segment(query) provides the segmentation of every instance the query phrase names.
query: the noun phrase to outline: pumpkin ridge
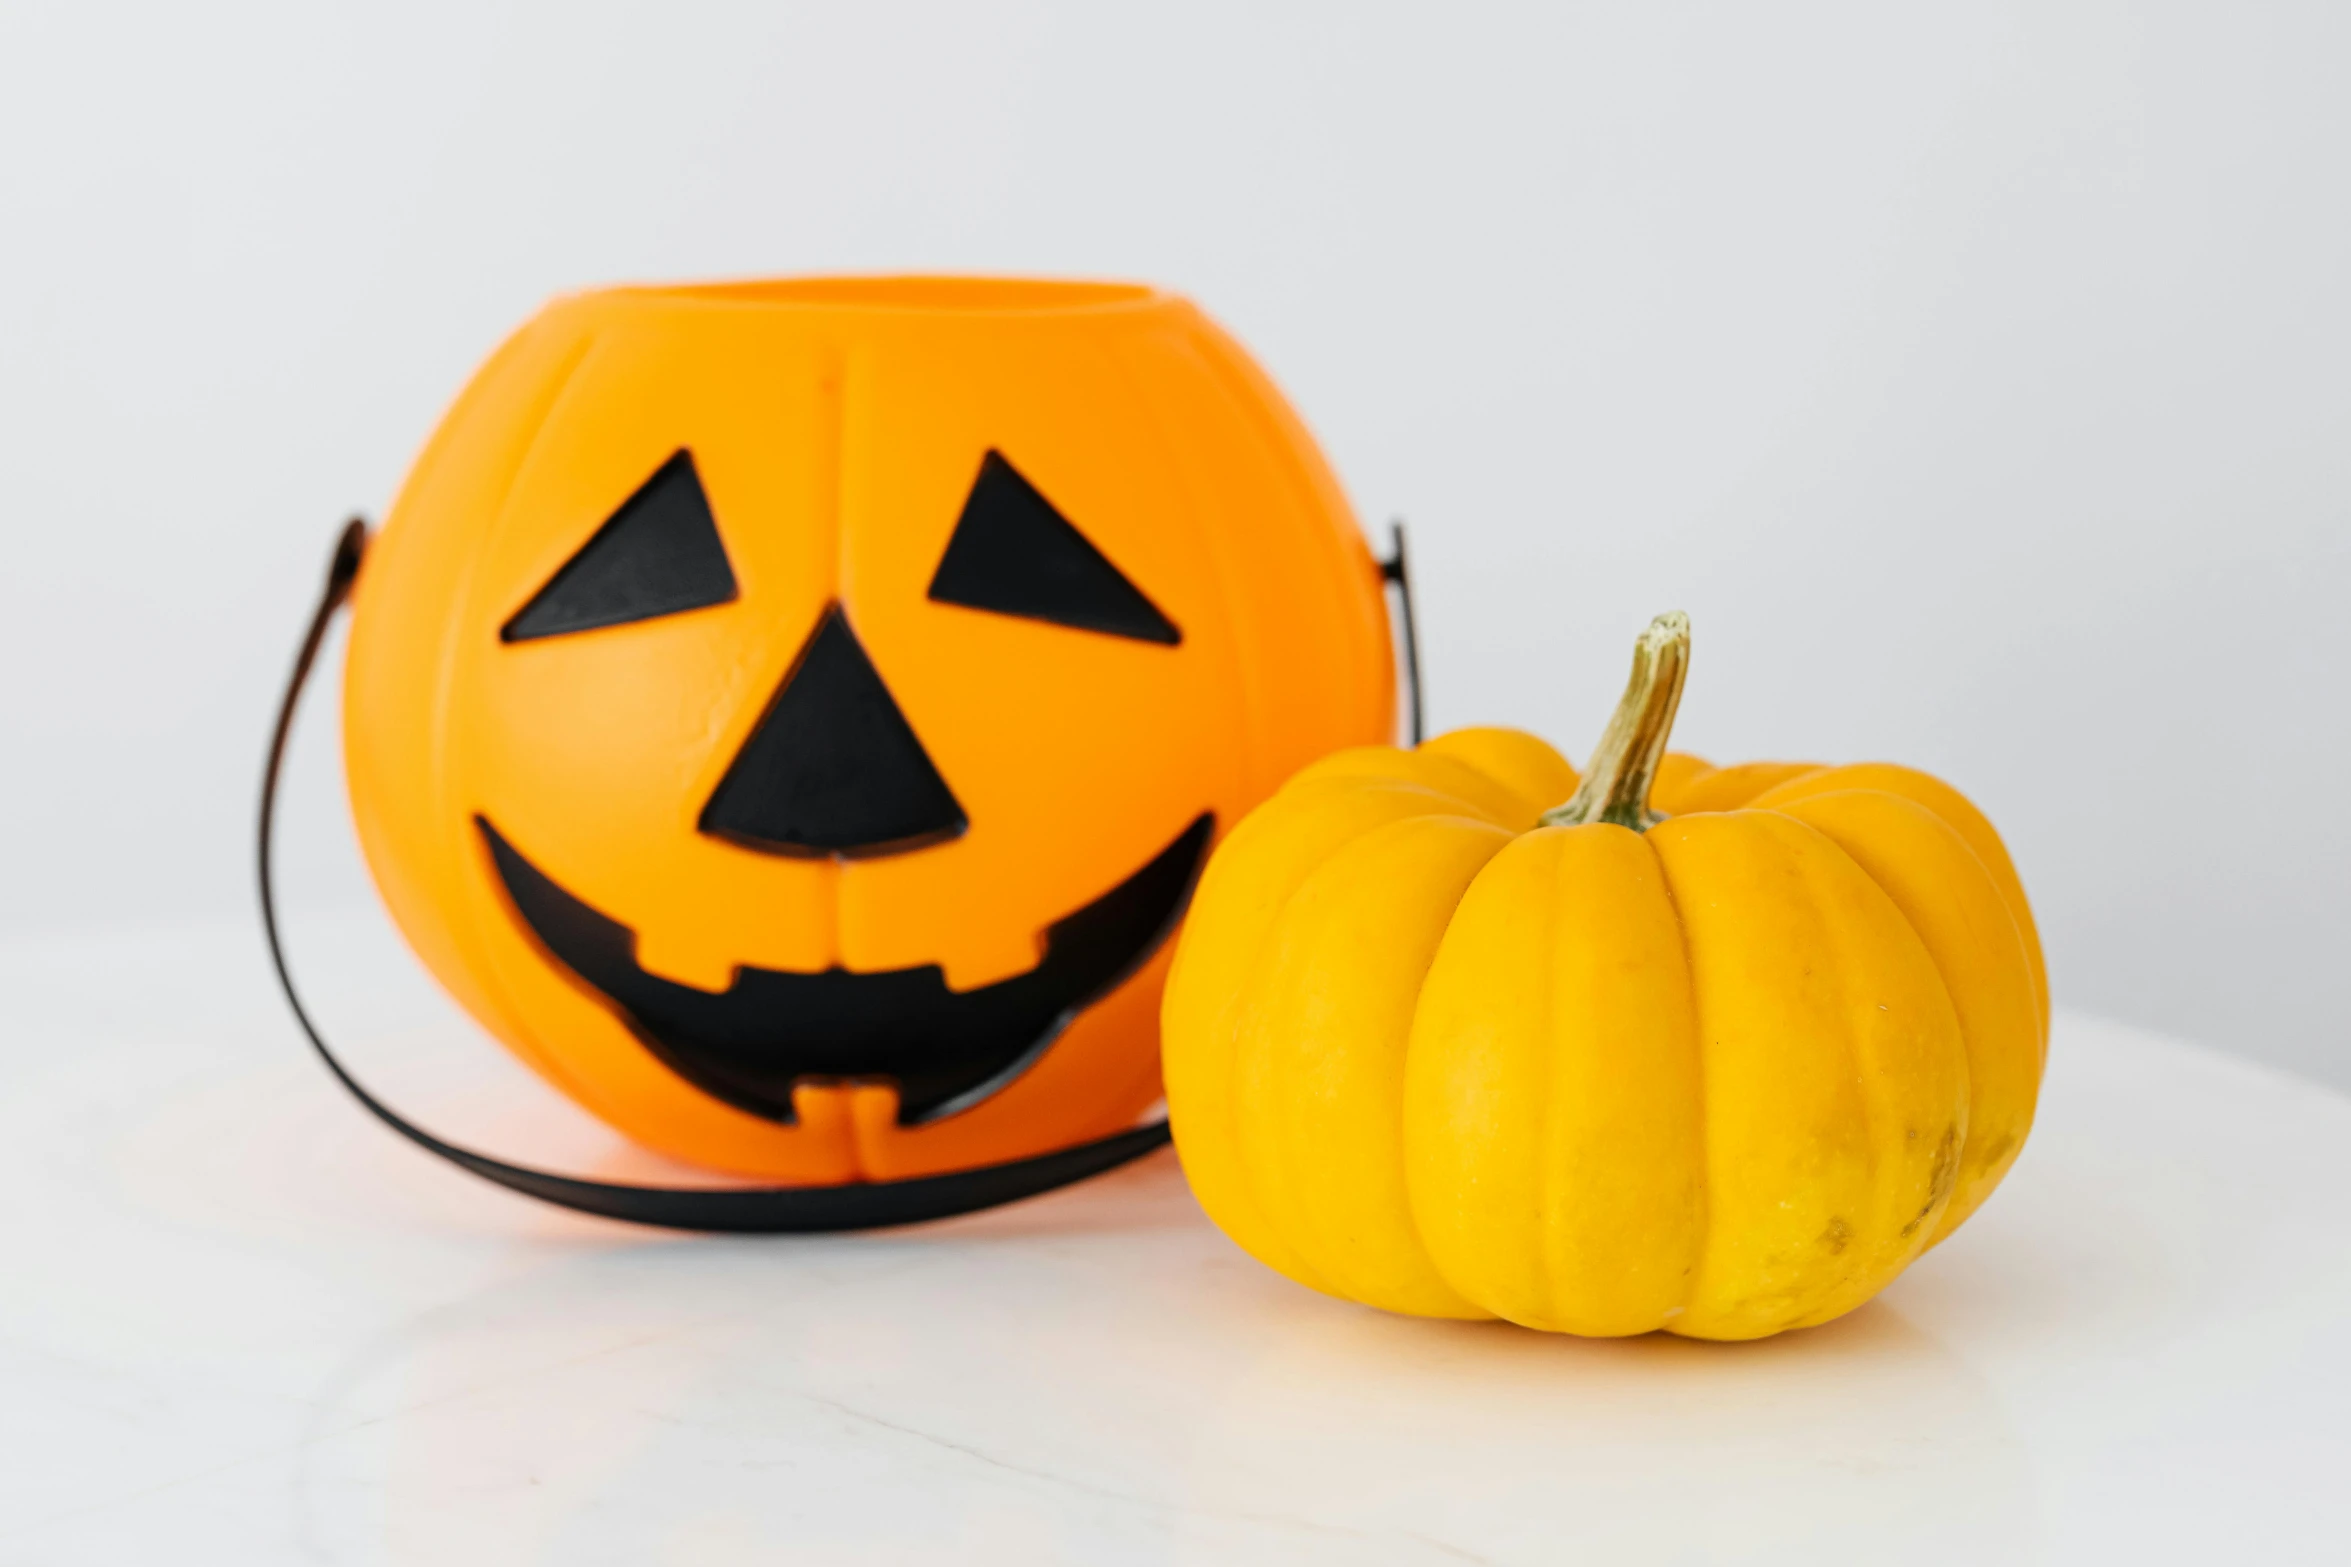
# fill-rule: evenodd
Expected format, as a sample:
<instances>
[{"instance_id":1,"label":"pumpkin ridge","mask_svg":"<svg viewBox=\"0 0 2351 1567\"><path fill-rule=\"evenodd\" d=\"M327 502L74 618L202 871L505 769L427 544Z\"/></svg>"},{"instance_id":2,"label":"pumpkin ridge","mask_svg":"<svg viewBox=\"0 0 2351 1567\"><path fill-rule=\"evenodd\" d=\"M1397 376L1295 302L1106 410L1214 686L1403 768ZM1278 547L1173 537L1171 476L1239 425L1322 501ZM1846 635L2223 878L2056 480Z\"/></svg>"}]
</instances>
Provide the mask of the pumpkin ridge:
<instances>
[{"instance_id":1,"label":"pumpkin ridge","mask_svg":"<svg viewBox=\"0 0 2351 1567\"><path fill-rule=\"evenodd\" d=\"M1679 1302L1665 1313L1658 1326L1671 1332L1672 1323L1683 1315L1695 1299L1699 1265L1707 1247L1712 1223L1712 1207L1707 1134L1708 1094L1702 1059L1693 1097L1695 1113L1694 1142L1699 1166L1692 1174L1699 1212L1693 1227L1694 1252L1684 1270ZM1673 918L1682 957L1679 979L1691 1017L1699 1018L1689 927L1670 871L1656 844L1643 834L1643 844L1656 868L1658 884ZM1707 1045L1702 1026L1695 1041L1702 1057Z\"/></svg>"},{"instance_id":2,"label":"pumpkin ridge","mask_svg":"<svg viewBox=\"0 0 2351 1567\"><path fill-rule=\"evenodd\" d=\"M1234 1124L1250 1189L1282 1241L1330 1294L1435 1315L1491 1315L1443 1279L1412 1219L1403 1151L1404 1076L1412 1019L1429 964L1457 902L1420 907L1397 886L1399 880L1423 883L1422 892L1468 882L1513 838L1495 823L1454 815L1414 815L1374 826L1318 861L1290 893L1251 965L1247 986L1260 1076L1241 1078ZM1392 1114L1355 1118L1333 1114L1334 1083L1357 1078L1356 1105L1383 1091L1393 1096ZM1326 1256L1338 1231L1363 1269L1333 1268ZM1363 1069L1385 1052L1386 1066ZM1418 914L1418 932L1401 923ZM1413 946L1425 933L1425 955ZM1382 896L1399 900L1382 911Z\"/></svg>"},{"instance_id":3,"label":"pumpkin ridge","mask_svg":"<svg viewBox=\"0 0 2351 1567\"><path fill-rule=\"evenodd\" d=\"M1566 1202L1560 1186L1567 1153L1565 1118L1559 1090L1563 1064L1557 1047L1561 1030L1562 997L1558 977L1549 963L1537 963L1523 982L1540 990L1528 1010L1542 1021L1542 1078L1536 1102L1540 1108L1536 1144L1536 1204L1532 1215L1537 1235L1537 1295L1549 1315L1557 1311L1560 1293L1555 1273L1555 1244ZM1521 840L1531 846L1541 844L1550 851L1542 876L1551 895L1541 899L1538 916L1537 952L1545 954L1557 949L1561 924L1558 853L1544 838L1554 830L1539 826Z\"/></svg>"},{"instance_id":4,"label":"pumpkin ridge","mask_svg":"<svg viewBox=\"0 0 2351 1567\"><path fill-rule=\"evenodd\" d=\"M1691 1310L1672 1330L1702 1338L1753 1338L1841 1314L1876 1292L1923 1244L1923 1236L1896 1238L1899 1185L1919 1159L1889 1118L1908 1097L1941 1114L1942 1070L1964 1057L1948 999L1929 955L1881 889L1823 834L1774 812L1735 811L1682 817L1654 833L1689 923L1692 971L1706 1053L1708 1236L1698 1266ZM1710 1113L1728 1092L1731 1116Z\"/></svg>"},{"instance_id":5,"label":"pumpkin ridge","mask_svg":"<svg viewBox=\"0 0 2351 1567\"><path fill-rule=\"evenodd\" d=\"M1995 1189L2029 1128L2036 1105L2041 1059L2029 961L2022 934L1994 876L1957 827L1912 796L1861 788L1805 796L1777 809L1827 836L1850 856L1888 893L1935 960L1959 1020L1969 1068L1969 1121L1950 1202L1928 1232L1929 1249L1956 1230ZM1953 869L1918 867L1920 845L1872 835L1889 822L1926 830L1925 843L1952 860ZM2022 1029L2030 1070L2019 1070L2015 1036ZM1876 813L1877 829L1851 818L1856 809ZM1906 887L1898 892L1888 873L1903 877ZM1978 883L1972 895L1964 884L1971 871ZM1908 878L1924 875L1924 886Z\"/></svg>"},{"instance_id":6,"label":"pumpkin ridge","mask_svg":"<svg viewBox=\"0 0 2351 1567\"><path fill-rule=\"evenodd\" d=\"M1268 956L1268 938L1279 928L1300 890L1322 865L1371 832L1438 813L1424 809L1354 823L1294 870L1294 877L1254 914L1254 949L1232 981L1229 995L1204 1030L1224 1057L1221 1121L1209 1135L1187 1138L1190 1149L1218 1148L1217 1158L1232 1161L1228 1178L1193 1179L1247 1205L1247 1216L1214 1215L1229 1237L1264 1264L1324 1293L1348 1299L1345 1291L1324 1279L1291 1242L1255 1192L1243 1157L1236 1084L1245 1033L1242 1019L1254 1000ZM1198 915L1248 891L1252 872L1262 876L1255 845L1291 834L1307 809L1389 796L1388 804L1407 804L1414 795L1440 806L1446 797L1403 779L1368 777L1327 779L1328 788L1302 797L1283 789L1236 826L1211 860L1195 898L1195 914L1179 937L1163 1009L1170 1021L1169 1037L1182 1038L1191 995L1201 981L1182 972L1187 952L1198 946L1190 931L1218 921ZM1171 1119L1186 1119L1183 1072L1170 1096Z\"/></svg>"},{"instance_id":7,"label":"pumpkin ridge","mask_svg":"<svg viewBox=\"0 0 2351 1567\"><path fill-rule=\"evenodd\" d=\"M1947 978L1935 953L1901 905L1871 871L1830 834L1806 820L1779 810L1754 811L1784 822L1821 845L1821 850L1843 864L1882 903L1876 917L1889 920L1925 960L1924 969L1951 1020L1961 1090L1951 1122L1944 1129L1917 1128L1934 1140L1926 1202L1897 1229L1896 1242L1908 1242L1881 1253L1874 1268L1860 1262L1826 1293L1829 1299L1813 1311L1791 1321L1788 1326L1812 1326L1834 1319L1869 1299L1924 1251L1952 1197L1968 1130L1967 1055L1965 1032ZM1881 1130L1887 1118L1886 1094L1865 1092L1862 1101L1866 1122ZM1867 983L1862 963L1850 959L1838 965L1844 993L1853 998L1857 980ZM1860 1079L1867 1085L1877 1076L1863 1065L1871 1053L1868 1043L1856 1037L1852 1046ZM1882 1188L1894 1174L1872 1143L1872 1185Z\"/></svg>"},{"instance_id":8,"label":"pumpkin ridge","mask_svg":"<svg viewBox=\"0 0 2351 1567\"><path fill-rule=\"evenodd\" d=\"M1963 792L1933 775L1897 763L1864 762L1843 764L1786 780L1757 796L1752 805L1765 808L1842 788L1872 789L1914 801L1952 826L1986 866L2024 936L2041 1020L2044 1060L2050 1008L2044 953L2022 880L1995 827Z\"/></svg>"}]
</instances>

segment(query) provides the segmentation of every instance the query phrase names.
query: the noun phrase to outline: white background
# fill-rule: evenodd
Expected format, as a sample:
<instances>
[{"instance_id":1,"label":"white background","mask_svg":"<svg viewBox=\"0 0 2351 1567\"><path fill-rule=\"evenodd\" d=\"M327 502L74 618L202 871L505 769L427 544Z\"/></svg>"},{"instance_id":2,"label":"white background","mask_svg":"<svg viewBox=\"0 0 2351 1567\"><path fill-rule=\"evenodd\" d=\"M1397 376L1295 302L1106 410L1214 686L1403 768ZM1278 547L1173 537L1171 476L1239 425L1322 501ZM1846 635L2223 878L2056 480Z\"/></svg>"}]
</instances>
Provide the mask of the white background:
<instances>
[{"instance_id":1,"label":"white background","mask_svg":"<svg viewBox=\"0 0 2351 1567\"><path fill-rule=\"evenodd\" d=\"M252 786L276 688L334 525L353 507L379 513L442 407L481 357L552 292L615 280L915 267L1146 277L1189 292L1253 346L1322 436L1365 517L1413 520L1436 723L1516 721L1583 753L1620 684L1630 638L1655 610L1687 608L1698 639L1683 742L1714 757L1901 758L1969 790L2006 831L2040 910L2059 999L2351 1082L2351 814L2335 798L2351 764L2351 442L2351 9L2331 5L1513 6L1044 5L83 6L8 0L0 24L0 927L242 915ZM331 712L313 715L306 898L365 897L330 815Z\"/></svg>"}]
</instances>

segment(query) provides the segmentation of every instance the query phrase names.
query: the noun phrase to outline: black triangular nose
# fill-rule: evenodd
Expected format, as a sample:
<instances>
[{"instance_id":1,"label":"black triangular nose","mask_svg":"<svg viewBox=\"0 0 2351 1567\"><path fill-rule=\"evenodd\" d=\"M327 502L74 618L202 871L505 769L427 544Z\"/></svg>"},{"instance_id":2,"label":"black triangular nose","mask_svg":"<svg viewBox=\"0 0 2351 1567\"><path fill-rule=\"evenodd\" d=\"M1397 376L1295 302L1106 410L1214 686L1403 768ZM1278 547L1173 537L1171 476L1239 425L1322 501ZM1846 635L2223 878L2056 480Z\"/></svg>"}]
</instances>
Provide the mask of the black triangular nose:
<instances>
[{"instance_id":1,"label":"black triangular nose","mask_svg":"<svg viewBox=\"0 0 2351 1567\"><path fill-rule=\"evenodd\" d=\"M836 604L829 607L768 709L725 774L699 819L699 830L754 848L784 854L859 856L899 851L961 834L969 822Z\"/></svg>"}]
</instances>

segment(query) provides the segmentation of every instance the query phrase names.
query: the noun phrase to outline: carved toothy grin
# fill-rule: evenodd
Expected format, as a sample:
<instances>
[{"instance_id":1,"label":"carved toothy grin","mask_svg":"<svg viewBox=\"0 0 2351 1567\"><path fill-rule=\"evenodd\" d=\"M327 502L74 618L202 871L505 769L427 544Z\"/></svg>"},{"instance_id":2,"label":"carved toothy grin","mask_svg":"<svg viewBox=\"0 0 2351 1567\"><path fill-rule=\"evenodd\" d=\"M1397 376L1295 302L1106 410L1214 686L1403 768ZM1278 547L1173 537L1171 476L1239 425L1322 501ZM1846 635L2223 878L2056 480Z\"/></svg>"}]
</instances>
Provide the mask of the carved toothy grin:
<instances>
[{"instance_id":1,"label":"carved toothy grin","mask_svg":"<svg viewBox=\"0 0 2351 1567\"><path fill-rule=\"evenodd\" d=\"M1171 933L1189 897L1213 830L1214 815L1204 812L1150 861L1101 897L1046 927L1042 961L1024 973L967 991L952 991L939 964L859 974L839 967L804 973L739 965L727 990L713 993L645 972L636 961L636 932L572 895L515 849L485 817L475 817L496 873L522 922L553 959L614 1010L672 1071L718 1099L773 1122L793 1122L792 1089L803 1080L885 1080L897 1088L900 1125L935 1121L987 1099L1031 1066L1076 1015L1138 970Z\"/></svg>"}]
</instances>

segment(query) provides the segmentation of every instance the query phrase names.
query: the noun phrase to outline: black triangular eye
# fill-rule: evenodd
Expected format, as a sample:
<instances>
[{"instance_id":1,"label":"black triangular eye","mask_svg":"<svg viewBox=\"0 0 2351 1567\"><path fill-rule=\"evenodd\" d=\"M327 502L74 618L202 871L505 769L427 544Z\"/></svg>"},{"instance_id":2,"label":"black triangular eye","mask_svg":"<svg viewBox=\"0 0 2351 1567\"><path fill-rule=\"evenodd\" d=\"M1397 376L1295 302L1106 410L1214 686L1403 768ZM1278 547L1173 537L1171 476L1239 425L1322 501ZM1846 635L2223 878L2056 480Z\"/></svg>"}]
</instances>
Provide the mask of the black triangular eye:
<instances>
[{"instance_id":1,"label":"black triangular eye","mask_svg":"<svg viewBox=\"0 0 2351 1567\"><path fill-rule=\"evenodd\" d=\"M927 594L934 601L1167 645L1180 644L1181 631L999 453L988 451Z\"/></svg>"},{"instance_id":2,"label":"black triangular eye","mask_svg":"<svg viewBox=\"0 0 2351 1567\"><path fill-rule=\"evenodd\" d=\"M737 584L690 454L682 448L657 470L501 630L501 641L512 643L628 623L728 602L737 596Z\"/></svg>"}]
</instances>

